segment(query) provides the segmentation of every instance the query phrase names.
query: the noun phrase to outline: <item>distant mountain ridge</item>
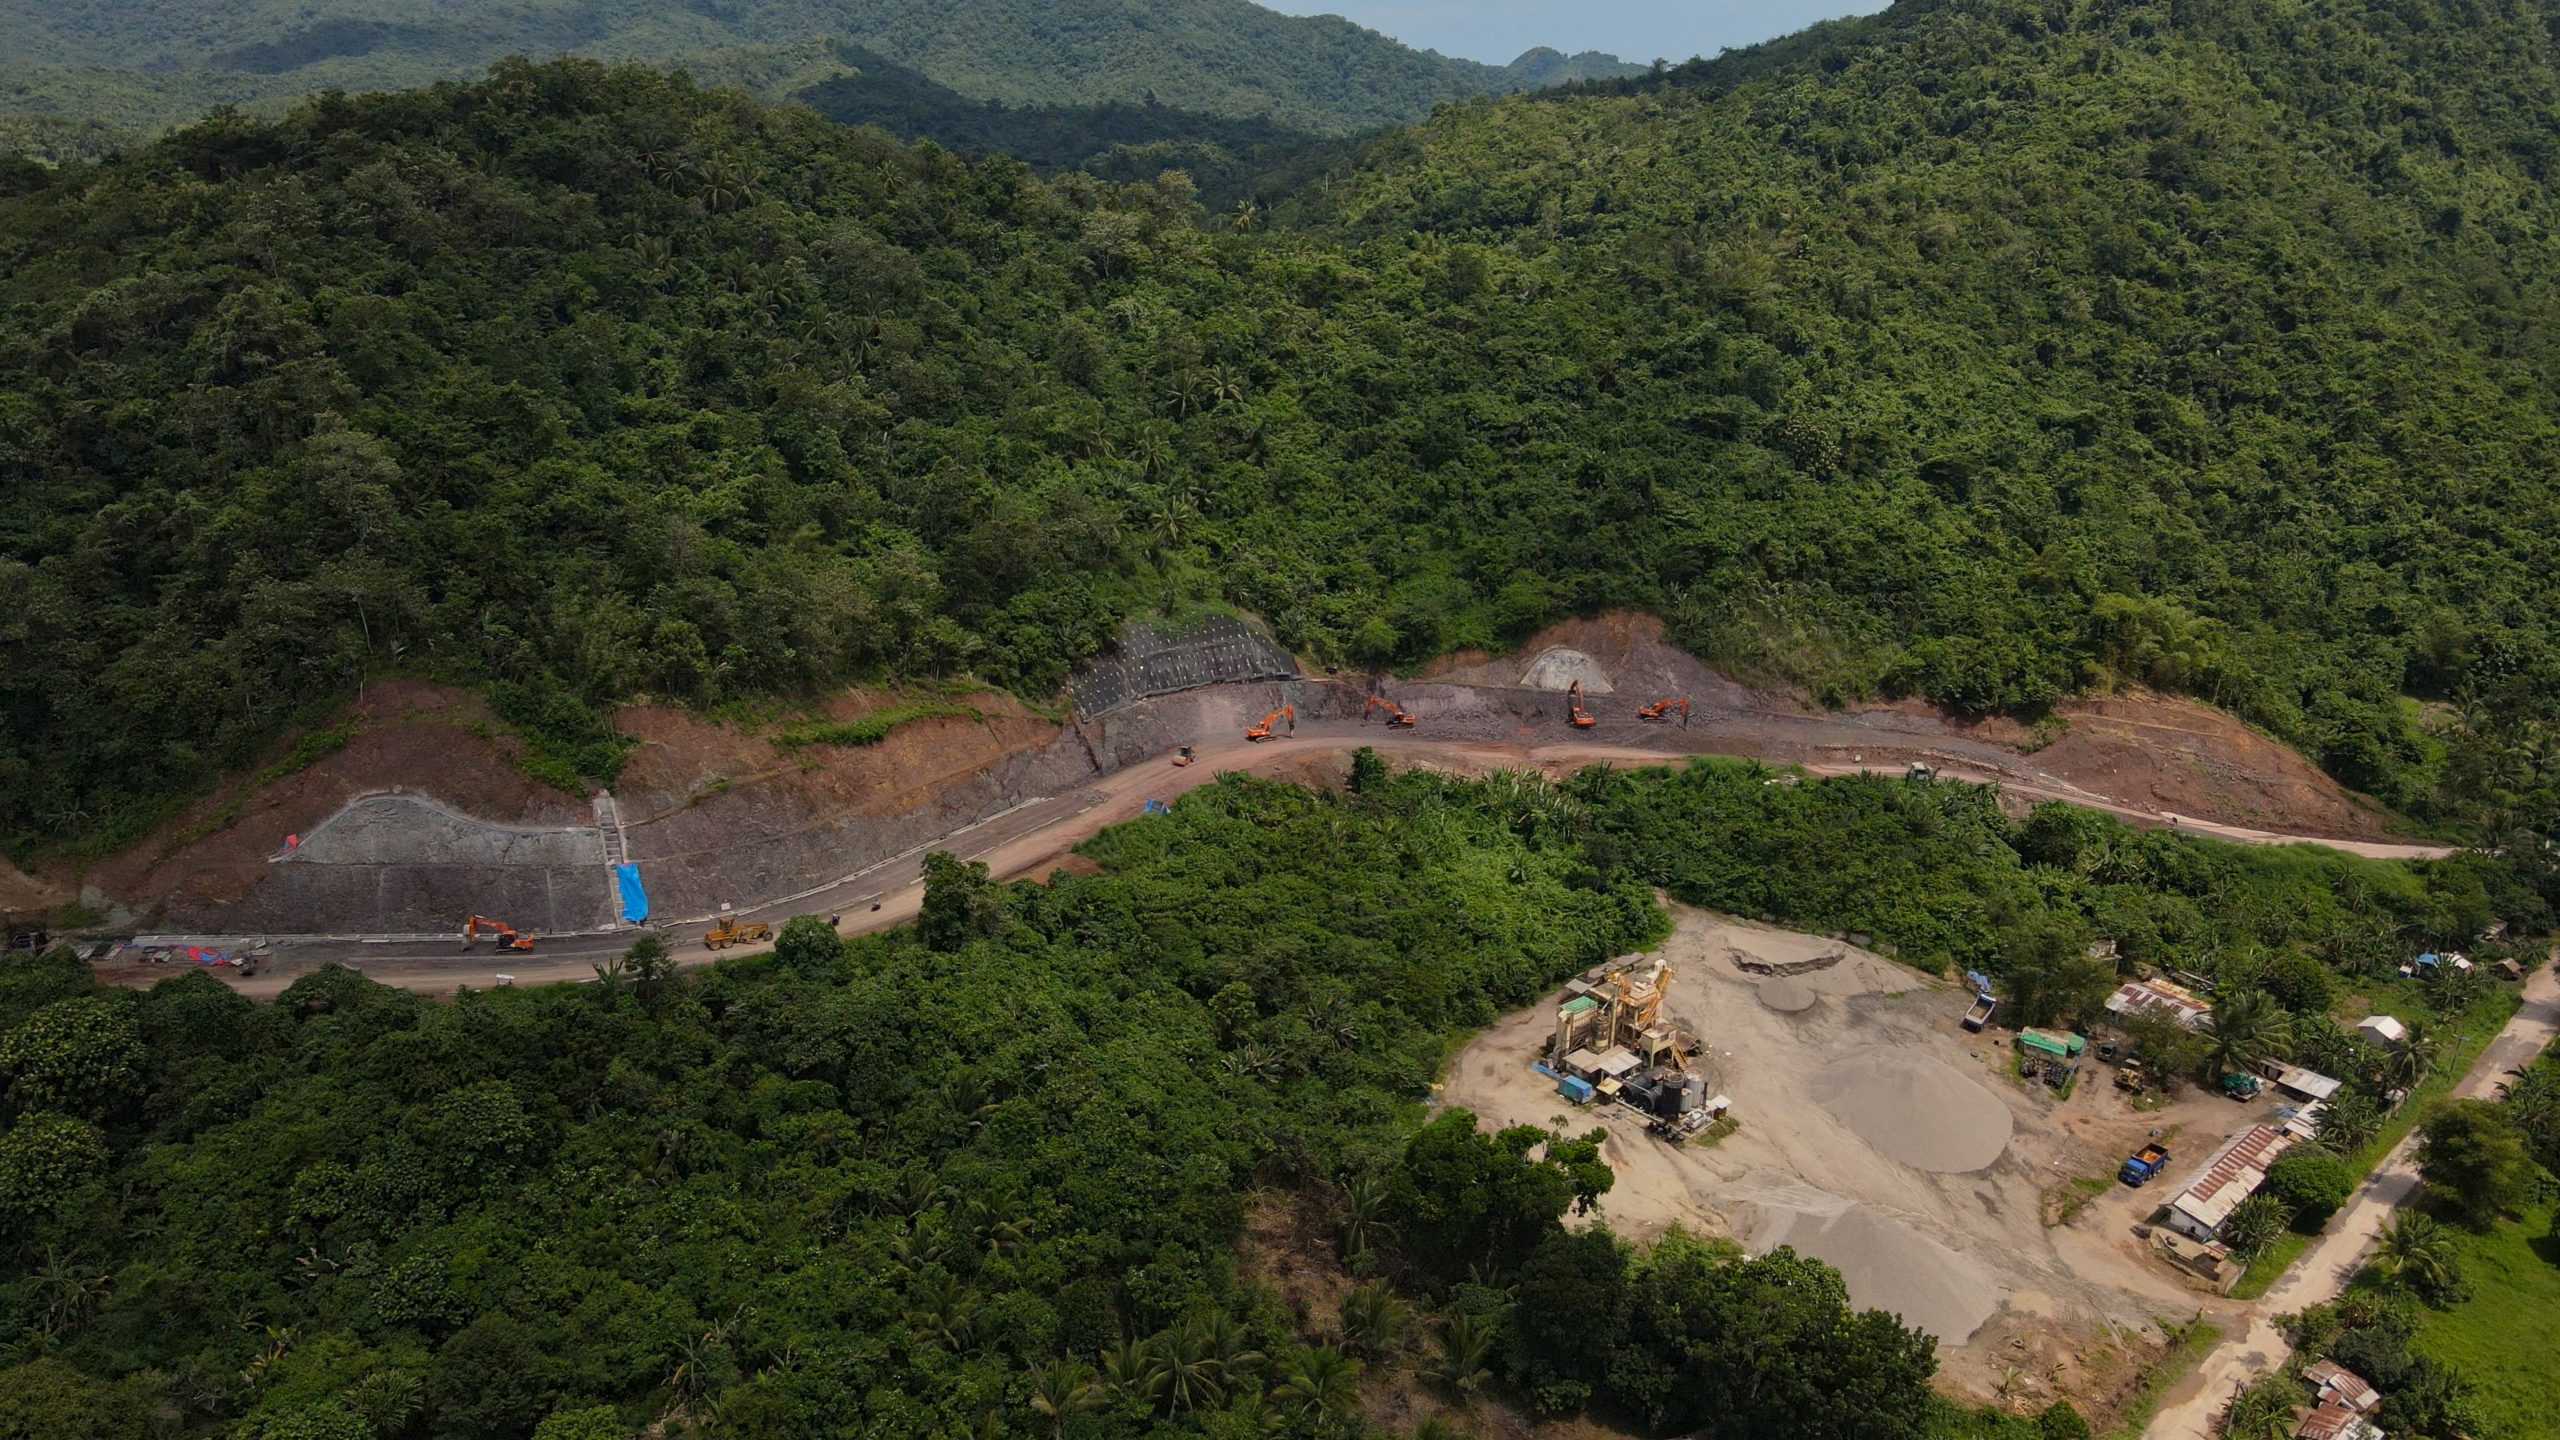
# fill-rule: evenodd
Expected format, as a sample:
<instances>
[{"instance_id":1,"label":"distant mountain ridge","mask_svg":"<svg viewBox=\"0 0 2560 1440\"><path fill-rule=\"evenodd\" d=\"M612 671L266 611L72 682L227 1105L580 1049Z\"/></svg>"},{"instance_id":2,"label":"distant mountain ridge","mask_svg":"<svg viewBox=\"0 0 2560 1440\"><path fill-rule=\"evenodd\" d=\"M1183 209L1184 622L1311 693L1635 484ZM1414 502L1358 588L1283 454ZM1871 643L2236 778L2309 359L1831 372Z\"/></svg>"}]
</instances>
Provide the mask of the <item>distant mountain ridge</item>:
<instances>
[{"instance_id":1,"label":"distant mountain ridge","mask_svg":"<svg viewBox=\"0 0 2560 1440\"><path fill-rule=\"evenodd\" d=\"M1641 68L1593 51L1572 55L1540 46L1502 67L1420 51L1335 16L1290 17L1242 0L874 0L474 0L422 8L407 0L0 0L0 113L147 128L186 119L212 103L273 101L326 90L379 91L473 77L511 53L541 58L564 53L673 65L725 50L832 39L863 48L972 99L1023 105L1156 104L1217 117L1264 120L1293 131L1334 136L1414 120L1440 101L1639 73Z\"/></svg>"}]
</instances>

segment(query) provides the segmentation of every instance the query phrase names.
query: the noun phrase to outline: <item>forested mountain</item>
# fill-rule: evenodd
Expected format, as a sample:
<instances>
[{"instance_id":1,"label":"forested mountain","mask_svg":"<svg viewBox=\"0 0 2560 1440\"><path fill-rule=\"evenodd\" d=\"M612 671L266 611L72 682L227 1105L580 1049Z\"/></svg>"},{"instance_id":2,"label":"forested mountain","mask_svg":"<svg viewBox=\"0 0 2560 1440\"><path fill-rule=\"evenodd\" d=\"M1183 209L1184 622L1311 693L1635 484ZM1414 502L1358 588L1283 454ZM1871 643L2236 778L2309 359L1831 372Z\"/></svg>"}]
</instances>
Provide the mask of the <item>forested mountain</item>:
<instances>
[{"instance_id":1,"label":"forested mountain","mask_svg":"<svg viewBox=\"0 0 2560 1440\"><path fill-rule=\"evenodd\" d=\"M212 121L109 165L12 176L0 208L0 434L14 482L0 503L0 585L15 597L0 691L0 835L106 840L274 738L281 712L388 668L498 681L510 716L540 734L592 736L585 708L640 693L701 704L872 673L965 670L1040 692L1134 611L1209 599L1249 608L1318 657L1401 663L1602 605L1659 607L1706 654L1834 696L1910 691L1967 710L2022 709L2123 677L2223 701L2396 805L2508 830L2553 824L2556 600L2550 155L2560 91L2541 7L2138 5L2075 12L1970 2L1912 7L1611 92L1467 103L1385 141L1274 224L1250 207L1205 226L1180 177L1130 188L918 151L634 70L514 65L470 88L311 103L278 124Z\"/></svg>"},{"instance_id":2,"label":"forested mountain","mask_svg":"<svg viewBox=\"0 0 2560 1440\"><path fill-rule=\"evenodd\" d=\"M322 6L276 0L0 0L0 115L47 116L53 137L92 118L138 127L192 118L208 103L414 86L473 75L507 55L582 54L663 65L737 47L833 39L859 45L973 98L1015 105L1157 105L1230 119L1260 119L1295 130L1338 134L1417 118L1439 101L1635 72L1612 56L1535 49L1504 68L1417 51L1336 17L1288 17L1244 0L726 0L540 0L514 5L482 0L332 0Z\"/></svg>"}]
</instances>

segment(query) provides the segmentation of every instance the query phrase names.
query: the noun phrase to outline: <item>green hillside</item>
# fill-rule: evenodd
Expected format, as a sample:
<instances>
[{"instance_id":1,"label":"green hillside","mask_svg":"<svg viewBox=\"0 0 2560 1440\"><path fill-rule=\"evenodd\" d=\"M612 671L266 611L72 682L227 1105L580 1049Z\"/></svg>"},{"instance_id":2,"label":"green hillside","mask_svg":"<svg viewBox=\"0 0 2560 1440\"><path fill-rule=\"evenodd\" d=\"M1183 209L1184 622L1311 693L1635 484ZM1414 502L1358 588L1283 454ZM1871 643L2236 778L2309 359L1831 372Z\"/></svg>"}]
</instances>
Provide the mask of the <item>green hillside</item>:
<instances>
[{"instance_id":1,"label":"green hillside","mask_svg":"<svg viewBox=\"0 0 2560 1440\"><path fill-rule=\"evenodd\" d=\"M1704 653L1826 696L1897 693L2024 713L2082 687L2133 679L2218 699L2406 809L2516 834L2553 824L2555 655L2551 196L2542 175L2560 90L2540 9L2299 11L2271 5L2058 14L1989 4L1908 8L1613 92L1469 103L1383 141L1286 215L1202 215L1180 177L1131 188L914 150L630 69L514 66L476 87L310 104L279 124L211 122L106 167L14 175L0 204L0 435L19 483L0 494L0 585L15 597L0 689L0 833L12 845L118 837L274 738L282 715L388 669L494 682L514 722L607 769L588 711L639 694L703 704L871 674L966 670L1039 693L1136 611L1206 598L1264 614L1299 651L1351 663L1404 663L1605 605L1657 607Z\"/></svg>"},{"instance_id":2,"label":"green hillside","mask_svg":"<svg viewBox=\"0 0 2560 1440\"><path fill-rule=\"evenodd\" d=\"M1534 50L1503 68L1416 51L1335 17L1288 17L1243 0L822 0L743 0L682 4L661 0L469 0L423 7L404 0L337 0L324 7L269 0L0 0L0 116L17 117L13 130L59 145L81 122L104 117L136 129L192 118L213 100L255 102L339 89L376 91L475 77L498 58L571 53L665 65L729 49L833 39L863 47L975 99L1018 105L1156 104L1218 117L1262 119L1295 130L1337 134L1406 121L1449 99L1635 72L1611 56Z\"/></svg>"}]
</instances>

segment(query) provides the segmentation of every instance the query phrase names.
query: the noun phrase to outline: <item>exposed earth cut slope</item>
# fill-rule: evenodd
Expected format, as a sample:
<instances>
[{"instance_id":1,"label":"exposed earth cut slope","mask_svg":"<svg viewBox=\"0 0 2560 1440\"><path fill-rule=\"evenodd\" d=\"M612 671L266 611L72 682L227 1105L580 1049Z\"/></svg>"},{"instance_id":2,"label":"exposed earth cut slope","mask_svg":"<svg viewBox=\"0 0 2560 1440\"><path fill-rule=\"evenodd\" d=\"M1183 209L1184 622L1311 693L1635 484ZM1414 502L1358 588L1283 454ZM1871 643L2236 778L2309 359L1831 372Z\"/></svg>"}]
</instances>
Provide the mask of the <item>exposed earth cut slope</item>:
<instances>
[{"instance_id":1,"label":"exposed earth cut slope","mask_svg":"<svg viewBox=\"0 0 2560 1440\"><path fill-rule=\"evenodd\" d=\"M554 759L609 782L601 717L644 696L704 708L886 675L962 674L1043 698L1136 613L1216 601L1268 618L1281 644L1321 665L1402 667L1615 606L1656 610L1680 644L1769 689L2024 715L2128 682L2211 700L2399 811L2519 837L2560 826L2560 753L2539 737L2560 692L2560 574L2543 557L2560 525L2560 341L2547 167L2560 88L2540 7L2145 5L2066 13L1971 0L1911 6L1716 63L1556 98L1466 102L1380 143L1290 215L1207 227L1180 177L1128 188L958 161L633 70L519 65L471 88L314 102L281 123L210 122L112 165L11 178L0 196L0 436L21 482L0 496L0 588L19 598L0 682L0 838L11 848L136 836L179 798L268 753L283 711L402 665L483 684Z\"/></svg>"},{"instance_id":2,"label":"exposed earth cut slope","mask_svg":"<svg viewBox=\"0 0 2560 1440\"><path fill-rule=\"evenodd\" d=\"M2194 751L2166 762L2141 727L2070 728L2064 742L2034 752L1913 705L1827 715L1735 683L1664 643L1651 616L1616 615L1551 627L1510 656L1458 656L1433 675L1383 686L1424 719L1410 734L1388 731L1363 709L1369 689L1358 681L1234 684L1122 699L1109 710L1061 724L994 693L970 693L865 745L793 744L794 735L913 703L891 692L847 691L816 716L727 724L666 706L624 709L610 723L635 743L606 810L527 779L516 759L522 746L469 694L414 682L370 686L341 748L290 774L234 780L135 849L59 880L52 894L84 884L92 904L167 930L233 934L446 934L477 911L547 934L607 929L618 917L602 826L615 824L622 853L641 869L655 922L795 897L1015 809L1132 767L1163 767L1180 744L1227 747L1264 711L1292 699L1307 733L1342 747L1397 741L1400 760L1469 771L1526 763L1525 746L1733 754L1825 768L1896 768L1911 760L2020 787L2021 801L2057 797L2288 833L2363 839L2382 834L2379 816L2299 759L2222 715L2184 701L2104 700L2089 707L2174 716ZM1589 678L1599 723L1585 733L1567 725L1561 695L1519 679L1564 654ZM1691 697L1688 724L1643 722L1635 707L1662 694Z\"/></svg>"}]
</instances>

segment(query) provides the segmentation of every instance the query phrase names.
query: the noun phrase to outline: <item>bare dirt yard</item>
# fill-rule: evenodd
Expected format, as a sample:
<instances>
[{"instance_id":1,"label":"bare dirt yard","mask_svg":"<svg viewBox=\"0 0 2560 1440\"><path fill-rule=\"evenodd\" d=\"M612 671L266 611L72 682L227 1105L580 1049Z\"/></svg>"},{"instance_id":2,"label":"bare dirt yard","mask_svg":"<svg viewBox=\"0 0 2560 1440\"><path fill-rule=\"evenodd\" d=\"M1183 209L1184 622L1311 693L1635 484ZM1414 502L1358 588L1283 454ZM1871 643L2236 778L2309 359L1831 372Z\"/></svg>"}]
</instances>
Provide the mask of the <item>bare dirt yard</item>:
<instances>
[{"instance_id":1,"label":"bare dirt yard","mask_svg":"<svg viewBox=\"0 0 2560 1440\"><path fill-rule=\"evenodd\" d=\"M1840 1268L1857 1302L1895 1312L1939 1337L1943 1387L1967 1400L2038 1405L2065 1395L2100 1419L2162 1341L2159 1320L2182 1321L2221 1304L2148 1255L2129 1229L2160 1195L2116 1187L2111 1176L2126 1150L2156 1129L2237 1127L2239 1110L2220 1099L2185 1101L2190 1117L2136 1112L2092 1064L2069 1099L2016 1078L2009 1034L1962 1032L1963 991L1844 942L1769 928L1675 905L1676 931L1661 951L1677 969L1664 1010L1702 1039L1709 1091L1731 1095L1740 1130L1719 1141L1676 1148L1648 1135L1639 1116L1607 1106L1576 1112L1531 1065L1554 1021L1551 1002L1508 1016L1466 1046L1447 1070L1439 1098L1495 1125L1606 1126L1604 1154L1618 1178L1598 1217L1627 1236L1646 1238L1674 1225L1732 1236L1755 1254L1787 1244ZM1747 972L1738 961L1791 967L1827 959L1822 967L1783 977Z\"/></svg>"}]
</instances>

